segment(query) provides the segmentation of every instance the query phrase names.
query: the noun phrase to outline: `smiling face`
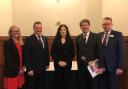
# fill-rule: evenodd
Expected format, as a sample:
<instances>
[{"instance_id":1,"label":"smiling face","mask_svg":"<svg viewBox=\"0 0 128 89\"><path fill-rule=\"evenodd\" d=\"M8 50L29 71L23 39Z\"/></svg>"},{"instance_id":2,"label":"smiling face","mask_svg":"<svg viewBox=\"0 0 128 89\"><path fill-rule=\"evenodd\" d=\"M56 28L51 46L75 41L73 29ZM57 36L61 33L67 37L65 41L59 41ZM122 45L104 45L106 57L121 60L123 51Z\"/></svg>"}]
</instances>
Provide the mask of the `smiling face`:
<instances>
[{"instance_id":1,"label":"smiling face","mask_svg":"<svg viewBox=\"0 0 128 89\"><path fill-rule=\"evenodd\" d=\"M80 27L83 33L88 33L90 30L90 25L86 22L82 22L84 23L81 23Z\"/></svg>"},{"instance_id":2,"label":"smiling face","mask_svg":"<svg viewBox=\"0 0 128 89\"><path fill-rule=\"evenodd\" d=\"M37 35L41 35L42 33L42 24L40 23L38 24L34 24L33 29L35 34Z\"/></svg>"},{"instance_id":3,"label":"smiling face","mask_svg":"<svg viewBox=\"0 0 128 89\"><path fill-rule=\"evenodd\" d=\"M20 36L21 35L19 27L15 26L12 26L9 31L9 33L10 37L18 39Z\"/></svg>"},{"instance_id":4,"label":"smiling face","mask_svg":"<svg viewBox=\"0 0 128 89\"><path fill-rule=\"evenodd\" d=\"M66 37L67 31L67 30L63 25L60 29L60 33L61 37Z\"/></svg>"}]
</instances>

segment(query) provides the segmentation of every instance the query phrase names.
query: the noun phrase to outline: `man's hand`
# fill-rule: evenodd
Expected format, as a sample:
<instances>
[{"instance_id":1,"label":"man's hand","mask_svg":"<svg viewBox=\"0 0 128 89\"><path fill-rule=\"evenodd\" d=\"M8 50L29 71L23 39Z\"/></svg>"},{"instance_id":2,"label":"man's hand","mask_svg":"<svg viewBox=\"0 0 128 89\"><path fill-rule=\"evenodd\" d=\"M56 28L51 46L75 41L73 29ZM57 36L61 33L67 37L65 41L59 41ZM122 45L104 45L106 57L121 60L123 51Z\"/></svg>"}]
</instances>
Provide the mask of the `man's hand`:
<instances>
[{"instance_id":1,"label":"man's hand","mask_svg":"<svg viewBox=\"0 0 128 89\"><path fill-rule=\"evenodd\" d=\"M116 70L116 75L121 75L123 72L123 70L118 68Z\"/></svg>"},{"instance_id":2,"label":"man's hand","mask_svg":"<svg viewBox=\"0 0 128 89\"><path fill-rule=\"evenodd\" d=\"M33 76L34 74L33 70L29 71L28 74L29 76Z\"/></svg>"},{"instance_id":3,"label":"man's hand","mask_svg":"<svg viewBox=\"0 0 128 89\"><path fill-rule=\"evenodd\" d=\"M95 69L96 73L101 74L105 71L105 68L99 68Z\"/></svg>"},{"instance_id":4,"label":"man's hand","mask_svg":"<svg viewBox=\"0 0 128 89\"><path fill-rule=\"evenodd\" d=\"M19 72L19 75L22 75L24 72L25 71L21 69Z\"/></svg>"}]
</instances>

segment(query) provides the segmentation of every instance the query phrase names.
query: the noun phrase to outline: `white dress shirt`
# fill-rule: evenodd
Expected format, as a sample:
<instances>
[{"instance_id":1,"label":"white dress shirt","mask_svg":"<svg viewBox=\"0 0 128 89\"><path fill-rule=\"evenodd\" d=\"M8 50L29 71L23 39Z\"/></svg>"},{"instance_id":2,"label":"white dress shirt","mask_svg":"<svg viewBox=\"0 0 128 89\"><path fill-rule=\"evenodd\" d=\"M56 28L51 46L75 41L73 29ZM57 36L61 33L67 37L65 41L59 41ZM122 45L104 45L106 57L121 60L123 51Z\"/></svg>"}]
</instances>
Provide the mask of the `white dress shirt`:
<instances>
[{"instance_id":1,"label":"white dress shirt","mask_svg":"<svg viewBox=\"0 0 128 89\"><path fill-rule=\"evenodd\" d=\"M85 38L86 36L86 40L85 43L87 43L89 37L90 31L85 34L84 32L83 35Z\"/></svg>"}]
</instances>

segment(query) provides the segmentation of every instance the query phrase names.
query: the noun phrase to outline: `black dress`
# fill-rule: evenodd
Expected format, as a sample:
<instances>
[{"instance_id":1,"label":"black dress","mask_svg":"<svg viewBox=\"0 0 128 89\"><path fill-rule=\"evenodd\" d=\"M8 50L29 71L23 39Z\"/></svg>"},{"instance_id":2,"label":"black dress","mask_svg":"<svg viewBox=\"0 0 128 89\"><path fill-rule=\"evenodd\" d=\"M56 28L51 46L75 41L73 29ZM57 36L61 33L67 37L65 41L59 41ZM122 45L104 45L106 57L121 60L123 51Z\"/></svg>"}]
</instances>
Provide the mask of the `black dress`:
<instances>
[{"instance_id":1,"label":"black dress","mask_svg":"<svg viewBox=\"0 0 128 89\"><path fill-rule=\"evenodd\" d=\"M51 50L51 54L53 61L54 59L55 74L55 89L69 89L69 87L71 75L72 60L73 60L75 54L75 50L73 40L71 39L67 39L65 43L63 44L62 45L61 39L54 39L54 40ZM60 67L58 64L59 61L63 61L67 63L68 64L64 67Z\"/></svg>"}]
</instances>

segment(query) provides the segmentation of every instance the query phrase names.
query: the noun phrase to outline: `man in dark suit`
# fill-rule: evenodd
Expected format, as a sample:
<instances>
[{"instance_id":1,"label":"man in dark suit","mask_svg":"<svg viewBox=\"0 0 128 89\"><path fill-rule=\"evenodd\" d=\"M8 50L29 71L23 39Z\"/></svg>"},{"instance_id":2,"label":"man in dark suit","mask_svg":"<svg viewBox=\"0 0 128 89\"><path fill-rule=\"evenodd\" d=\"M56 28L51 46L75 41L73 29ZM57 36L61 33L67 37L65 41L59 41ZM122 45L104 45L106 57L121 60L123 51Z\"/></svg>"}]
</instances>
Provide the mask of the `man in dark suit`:
<instances>
[{"instance_id":1,"label":"man in dark suit","mask_svg":"<svg viewBox=\"0 0 128 89\"><path fill-rule=\"evenodd\" d=\"M46 78L45 74L47 66L48 68L49 63L49 59L48 44L47 38L45 36L41 35L42 33L42 23L40 22L35 22L33 26L34 34L33 34L29 37L26 39L24 46L24 59L27 72L26 80L27 82L27 89L46 89L46 79L44 78Z\"/></svg>"},{"instance_id":2,"label":"man in dark suit","mask_svg":"<svg viewBox=\"0 0 128 89\"><path fill-rule=\"evenodd\" d=\"M90 31L90 21L87 19L83 19L82 21L81 19L80 26L80 27L83 33L77 36L76 40L76 44L77 58L78 66L79 82L79 88L82 89L99 89L97 78L98 77L92 78L92 77L89 72L87 68L89 62L94 60L97 59L99 60L99 67L101 74L103 71L103 67L104 69L103 61L99 58L101 57L100 52L101 54L100 49L101 49L100 46L98 38L98 35Z\"/></svg>"},{"instance_id":3,"label":"man in dark suit","mask_svg":"<svg viewBox=\"0 0 128 89\"><path fill-rule=\"evenodd\" d=\"M104 30L104 32L99 33L100 38L102 43L102 57L104 61L105 66L105 70L106 70L101 77L101 84L103 84L102 87L102 89L118 89L117 82L117 75L119 75L123 73L123 69L122 69L124 62L124 54L123 37L121 32L116 31L112 30L113 23L112 22L112 18L110 17L105 17L103 20L102 26Z\"/></svg>"}]
</instances>

